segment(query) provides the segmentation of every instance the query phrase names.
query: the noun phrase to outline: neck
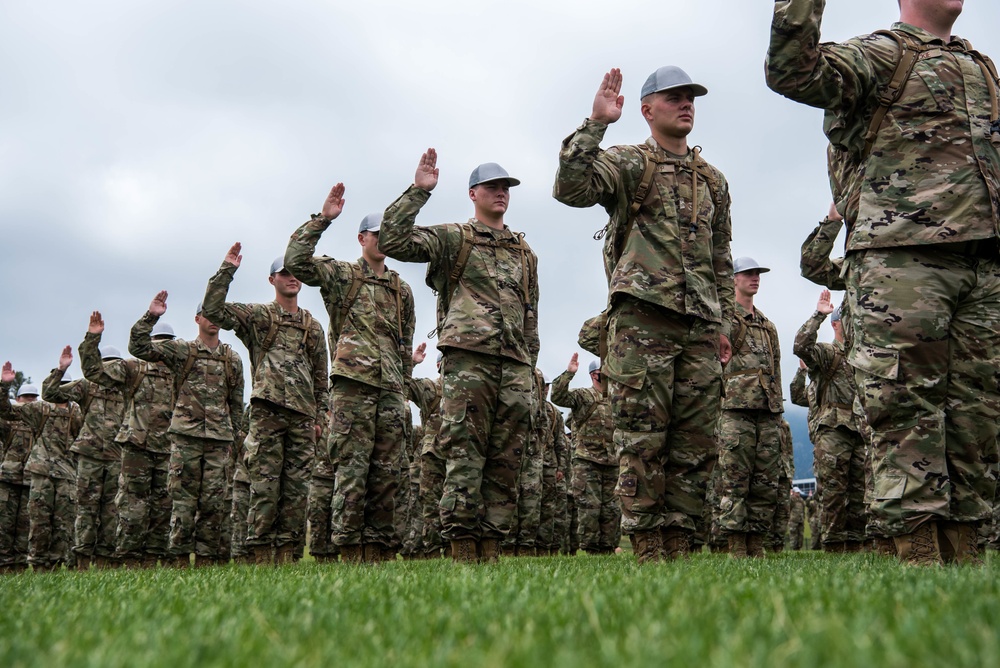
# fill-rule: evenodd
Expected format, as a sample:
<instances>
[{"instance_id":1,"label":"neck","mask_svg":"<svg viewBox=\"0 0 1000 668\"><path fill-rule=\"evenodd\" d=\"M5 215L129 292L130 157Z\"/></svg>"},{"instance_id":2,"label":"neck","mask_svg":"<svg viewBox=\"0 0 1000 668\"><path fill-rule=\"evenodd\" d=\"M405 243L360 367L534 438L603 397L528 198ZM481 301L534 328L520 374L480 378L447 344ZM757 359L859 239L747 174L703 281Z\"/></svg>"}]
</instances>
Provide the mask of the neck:
<instances>
[{"instance_id":1,"label":"neck","mask_svg":"<svg viewBox=\"0 0 1000 668\"><path fill-rule=\"evenodd\" d=\"M688 151L688 146L686 137L676 137L664 135L655 131L651 132L654 139L660 147L669 152L676 155L686 155Z\"/></svg>"},{"instance_id":2,"label":"neck","mask_svg":"<svg viewBox=\"0 0 1000 668\"><path fill-rule=\"evenodd\" d=\"M754 311L753 299L753 295L745 294L737 292L735 298L736 302L745 308L748 312L753 313Z\"/></svg>"},{"instance_id":3,"label":"neck","mask_svg":"<svg viewBox=\"0 0 1000 668\"><path fill-rule=\"evenodd\" d=\"M276 293L275 302L285 311L292 314L296 313L298 309L297 304L297 294L290 297L283 296Z\"/></svg>"},{"instance_id":4,"label":"neck","mask_svg":"<svg viewBox=\"0 0 1000 668\"><path fill-rule=\"evenodd\" d=\"M494 215L486 213L481 213L477 211L476 214L476 220L489 227L496 230L502 230L504 227L504 222L503 215Z\"/></svg>"},{"instance_id":5,"label":"neck","mask_svg":"<svg viewBox=\"0 0 1000 668\"><path fill-rule=\"evenodd\" d=\"M385 272L385 263L384 259L378 260L374 260L364 257L365 262L367 263L369 267L377 276L381 277Z\"/></svg>"},{"instance_id":6,"label":"neck","mask_svg":"<svg viewBox=\"0 0 1000 668\"><path fill-rule=\"evenodd\" d=\"M212 349L216 348L219 344L219 338L218 334L212 335L206 334L202 332L199 332L198 338L203 344Z\"/></svg>"},{"instance_id":7,"label":"neck","mask_svg":"<svg viewBox=\"0 0 1000 668\"><path fill-rule=\"evenodd\" d=\"M901 9L900 18L900 22L909 24L926 31L940 38L945 42L949 42L951 39L953 26L958 16L949 18L947 15L939 16L929 16L916 10L911 7L905 7Z\"/></svg>"}]
</instances>

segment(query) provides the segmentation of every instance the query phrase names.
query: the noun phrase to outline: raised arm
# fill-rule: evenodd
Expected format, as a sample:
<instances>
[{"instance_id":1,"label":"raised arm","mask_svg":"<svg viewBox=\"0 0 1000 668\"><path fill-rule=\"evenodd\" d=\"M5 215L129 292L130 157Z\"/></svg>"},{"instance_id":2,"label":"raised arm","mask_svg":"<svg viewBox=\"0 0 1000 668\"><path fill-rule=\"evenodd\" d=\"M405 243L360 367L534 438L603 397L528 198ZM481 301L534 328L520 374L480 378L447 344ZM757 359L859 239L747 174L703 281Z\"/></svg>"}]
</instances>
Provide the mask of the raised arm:
<instances>
[{"instance_id":1,"label":"raised arm","mask_svg":"<svg viewBox=\"0 0 1000 668\"><path fill-rule=\"evenodd\" d=\"M250 325L252 310L247 304L225 302L229 287L242 261L241 245L238 241L230 248L219 269L209 280L202 306L203 315L222 329L234 330L239 338L249 347Z\"/></svg>"},{"instance_id":2,"label":"raised arm","mask_svg":"<svg viewBox=\"0 0 1000 668\"><path fill-rule=\"evenodd\" d=\"M413 184L384 211L379 237L379 249L389 257L403 262L431 262L440 261L446 253L444 234L430 228L416 227L415 222L417 214L429 198L438 181L439 172L436 150L430 147L421 157L416 170Z\"/></svg>"},{"instance_id":3,"label":"raised arm","mask_svg":"<svg viewBox=\"0 0 1000 668\"><path fill-rule=\"evenodd\" d=\"M842 276L843 258L831 259L831 254L837 237L843 225L843 218L838 212L835 205L831 204L830 211L827 216L810 234L801 246L800 259L800 273L806 279L831 290L846 291L846 282Z\"/></svg>"},{"instance_id":4,"label":"raised arm","mask_svg":"<svg viewBox=\"0 0 1000 668\"><path fill-rule=\"evenodd\" d=\"M554 379L551 386L551 401L556 405L572 409L576 413L584 410L585 406L592 402L592 398L589 393L570 389L569 385L579 368L579 358L578 353L573 353L566 370Z\"/></svg>"},{"instance_id":5,"label":"raised arm","mask_svg":"<svg viewBox=\"0 0 1000 668\"><path fill-rule=\"evenodd\" d=\"M57 367L53 369L43 382L42 387L42 399L54 403L65 403L71 401L82 403L87 393L87 386L83 379L78 379L68 383L62 383L62 379L66 371L72 363L73 359L71 346L65 346L60 357Z\"/></svg>"},{"instance_id":6,"label":"raised arm","mask_svg":"<svg viewBox=\"0 0 1000 668\"><path fill-rule=\"evenodd\" d=\"M157 362L164 361L174 372L187 356L186 342L176 340L168 341L152 341L151 336L152 328L161 316L166 313L168 291L160 291L153 299L148 310L133 326L130 332L130 338L128 348L130 353L137 358L150 362Z\"/></svg>"},{"instance_id":7,"label":"raised arm","mask_svg":"<svg viewBox=\"0 0 1000 668\"><path fill-rule=\"evenodd\" d=\"M823 290L817 304L817 308L813 315L801 326L796 335L793 347L794 354L800 358L812 372L822 369L825 361L822 349L817 343L818 330L829 314L833 312L834 308L831 301L831 296L829 290Z\"/></svg>"},{"instance_id":8,"label":"raised arm","mask_svg":"<svg viewBox=\"0 0 1000 668\"><path fill-rule=\"evenodd\" d=\"M343 197L345 190L343 183L337 183L326 197L319 215L315 215L292 234L285 254L284 265L295 277L307 285L316 286L322 285L322 277L318 261L314 256L317 243L325 230L342 213L345 202Z\"/></svg>"},{"instance_id":9,"label":"raised arm","mask_svg":"<svg viewBox=\"0 0 1000 668\"><path fill-rule=\"evenodd\" d=\"M790 384L790 398L793 404L808 408L807 379L807 369L805 363L799 359L799 366Z\"/></svg>"},{"instance_id":10,"label":"raised arm","mask_svg":"<svg viewBox=\"0 0 1000 668\"><path fill-rule=\"evenodd\" d=\"M112 360L106 363L102 360L99 349L104 329L104 323L100 311L94 311L91 316L88 330L78 348L83 375L88 380L102 386L116 389L125 390L128 384L128 363L124 360Z\"/></svg>"}]
</instances>

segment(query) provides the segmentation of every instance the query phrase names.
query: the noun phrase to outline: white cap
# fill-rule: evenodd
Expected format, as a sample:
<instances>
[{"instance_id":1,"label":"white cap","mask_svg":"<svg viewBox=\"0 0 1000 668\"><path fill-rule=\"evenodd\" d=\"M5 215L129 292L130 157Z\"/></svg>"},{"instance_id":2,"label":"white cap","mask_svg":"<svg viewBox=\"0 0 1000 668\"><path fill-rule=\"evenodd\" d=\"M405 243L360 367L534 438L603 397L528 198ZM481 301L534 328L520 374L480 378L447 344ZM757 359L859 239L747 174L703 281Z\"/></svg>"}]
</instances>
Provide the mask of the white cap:
<instances>
[{"instance_id":1,"label":"white cap","mask_svg":"<svg viewBox=\"0 0 1000 668\"><path fill-rule=\"evenodd\" d=\"M511 187L521 184L519 180L510 176L507 171L498 164L490 162L491 163L484 163L475 168L470 176L469 185L470 189L477 185L498 180L507 180Z\"/></svg>"},{"instance_id":2,"label":"white cap","mask_svg":"<svg viewBox=\"0 0 1000 668\"><path fill-rule=\"evenodd\" d=\"M380 211L375 213L370 213L363 218L359 227L359 233L367 232L379 232L383 215Z\"/></svg>"},{"instance_id":3,"label":"white cap","mask_svg":"<svg viewBox=\"0 0 1000 668\"><path fill-rule=\"evenodd\" d=\"M28 395L40 396L40 393L38 387L32 384L23 384L19 389L17 393L17 397Z\"/></svg>"},{"instance_id":4,"label":"white cap","mask_svg":"<svg viewBox=\"0 0 1000 668\"><path fill-rule=\"evenodd\" d=\"M745 256L734 259L734 274L758 269L760 273L770 272L770 269L762 266L755 260L749 256Z\"/></svg>"},{"instance_id":5,"label":"white cap","mask_svg":"<svg viewBox=\"0 0 1000 668\"><path fill-rule=\"evenodd\" d=\"M593 373L599 371L601 367L600 360L592 360L589 365L589 373Z\"/></svg>"},{"instance_id":6,"label":"white cap","mask_svg":"<svg viewBox=\"0 0 1000 668\"><path fill-rule=\"evenodd\" d=\"M99 350L102 360L119 359L123 359L123 355L115 346L109 345L100 345Z\"/></svg>"},{"instance_id":7,"label":"white cap","mask_svg":"<svg viewBox=\"0 0 1000 668\"><path fill-rule=\"evenodd\" d=\"M707 88L693 82L689 75L680 68L675 66L665 66L658 69L648 77L641 89L640 99L653 93L677 88L686 87L690 88L695 97L708 94Z\"/></svg>"},{"instance_id":8,"label":"white cap","mask_svg":"<svg viewBox=\"0 0 1000 668\"><path fill-rule=\"evenodd\" d=\"M165 336L164 337L176 338L174 330L170 324L159 320L152 328L151 337Z\"/></svg>"}]
</instances>

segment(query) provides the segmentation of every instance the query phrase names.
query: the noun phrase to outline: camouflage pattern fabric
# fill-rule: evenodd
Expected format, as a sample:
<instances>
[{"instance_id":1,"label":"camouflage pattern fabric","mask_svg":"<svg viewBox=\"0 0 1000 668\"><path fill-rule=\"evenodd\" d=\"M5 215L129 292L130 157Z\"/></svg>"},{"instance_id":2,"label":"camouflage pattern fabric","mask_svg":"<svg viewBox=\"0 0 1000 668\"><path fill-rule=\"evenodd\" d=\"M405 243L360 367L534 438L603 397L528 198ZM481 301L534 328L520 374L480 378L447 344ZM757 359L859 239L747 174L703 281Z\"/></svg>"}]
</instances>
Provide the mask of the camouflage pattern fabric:
<instances>
[{"instance_id":1,"label":"camouflage pattern fabric","mask_svg":"<svg viewBox=\"0 0 1000 668\"><path fill-rule=\"evenodd\" d=\"M831 290L842 291L846 290L846 285L842 276L843 264L843 258L831 259L830 255L838 235L843 225L843 221L824 218L810 234L801 246L800 259L800 272L803 277L812 282Z\"/></svg>"},{"instance_id":2,"label":"camouflage pattern fabric","mask_svg":"<svg viewBox=\"0 0 1000 668\"><path fill-rule=\"evenodd\" d=\"M566 370L553 380L551 390L553 403L572 410L574 417L573 457L584 459L602 465L616 464L613 435L614 429L609 399L593 387L570 389L569 385L574 375ZM585 422L581 424L580 419L585 417Z\"/></svg>"},{"instance_id":3,"label":"camouflage pattern fabric","mask_svg":"<svg viewBox=\"0 0 1000 668\"><path fill-rule=\"evenodd\" d=\"M403 395L344 377L334 377L331 403L333 408L331 448L330 459L336 461L336 486L333 501L332 540L338 547L346 545L380 544L387 548L395 548L398 544L394 523L396 489L400 482L399 453L402 446L405 415Z\"/></svg>"},{"instance_id":4,"label":"camouflage pattern fabric","mask_svg":"<svg viewBox=\"0 0 1000 668\"><path fill-rule=\"evenodd\" d=\"M72 452L104 461L120 461L121 454L120 447L114 440L121 426L125 416L125 399L121 389L102 386L82 378L66 383L61 382L64 371L56 367L42 383L42 399L55 403L75 402L82 407L87 406L84 416L84 424L71 449Z\"/></svg>"},{"instance_id":5,"label":"camouflage pattern fabric","mask_svg":"<svg viewBox=\"0 0 1000 668\"><path fill-rule=\"evenodd\" d=\"M168 554L172 501L169 489L169 454L157 452L126 442L122 446L122 457L118 493L115 501L119 519L116 538L116 558L156 557L165 558Z\"/></svg>"},{"instance_id":6,"label":"camouflage pattern fabric","mask_svg":"<svg viewBox=\"0 0 1000 668\"><path fill-rule=\"evenodd\" d=\"M412 555L422 552L423 515L419 492L421 463L420 456L421 447L424 439L424 430L423 425L419 424L413 426L413 445L408 470L404 476L408 484L408 495L407 518L404 539L404 546L405 554Z\"/></svg>"},{"instance_id":7,"label":"camouflage pattern fabric","mask_svg":"<svg viewBox=\"0 0 1000 668\"><path fill-rule=\"evenodd\" d=\"M249 552L247 548L248 519L250 512L251 486L249 482L234 479L232 483L232 496L230 525L231 529L230 547L229 554L234 559L248 556Z\"/></svg>"},{"instance_id":8,"label":"camouflage pattern fabric","mask_svg":"<svg viewBox=\"0 0 1000 668\"><path fill-rule=\"evenodd\" d=\"M801 496L793 495L790 500L790 509L788 527L788 545L791 550L800 550L803 548L805 515L805 503Z\"/></svg>"},{"instance_id":9,"label":"camouflage pattern fabric","mask_svg":"<svg viewBox=\"0 0 1000 668\"><path fill-rule=\"evenodd\" d=\"M856 339L848 355L872 437L875 493L871 508L890 536L908 533L926 519L938 518L961 522L979 522L990 518L996 484L989 471L998 459L997 442L1000 393L996 380L1000 333L995 324L1000 318L1000 262L940 246L889 250L871 250L850 254L848 271L849 299L861 307L850 310Z\"/></svg>"},{"instance_id":10,"label":"camouflage pattern fabric","mask_svg":"<svg viewBox=\"0 0 1000 668\"><path fill-rule=\"evenodd\" d=\"M28 538L30 527L28 511L30 485L10 483L0 480L0 567L19 565L26 563L28 548Z\"/></svg>"},{"instance_id":11,"label":"camouflage pattern fabric","mask_svg":"<svg viewBox=\"0 0 1000 668\"><path fill-rule=\"evenodd\" d=\"M502 230L494 230L474 219L469 219L475 241L489 243L473 245L458 285L447 286L450 296L449 306L438 325L438 349L444 351L448 348L457 348L514 360L534 368L539 347L537 313L538 297L537 258L529 249L523 258L513 245L521 236L506 227ZM427 227L415 226L416 215L431 196L428 191L412 186L386 209L380 231L378 248L388 256L399 261L428 263L428 282L444 288L463 243L462 225L446 224Z\"/></svg>"},{"instance_id":12,"label":"camouflage pattern fabric","mask_svg":"<svg viewBox=\"0 0 1000 668\"><path fill-rule=\"evenodd\" d=\"M446 478L440 504L443 537L449 540L494 538L501 539L509 532L515 517L521 460L527 445L534 391L532 367L509 358L446 347L441 369L443 381L442 424L438 446L447 459Z\"/></svg>"},{"instance_id":13,"label":"camouflage pattern fabric","mask_svg":"<svg viewBox=\"0 0 1000 668\"><path fill-rule=\"evenodd\" d=\"M66 480L75 481L76 476L75 463L75 454L70 451L71 445L81 430L83 423L83 417L79 406L73 402L62 405L39 401L22 404L12 404L7 401L0 401L0 418L11 420L20 420L31 429L33 436L31 450L23 469L23 473L36 474ZM0 396L5 396L9 389L9 383L0 383Z\"/></svg>"},{"instance_id":14,"label":"camouflage pattern fabric","mask_svg":"<svg viewBox=\"0 0 1000 668\"><path fill-rule=\"evenodd\" d=\"M329 416L326 422L327 426L322 437L316 446L315 461L310 482L308 499L309 553L315 558L322 560L337 557L338 551L331 541L332 523L332 509L336 472L336 461L330 460L330 443L334 433L329 427Z\"/></svg>"},{"instance_id":15,"label":"camouflage pattern fabric","mask_svg":"<svg viewBox=\"0 0 1000 668\"><path fill-rule=\"evenodd\" d=\"M121 457L116 461L105 461L77 453L76 489L77 512L74 525L74 539L73 550L79 560L96 556L110 558L115 555L118 520L118 513L115 501L118 490L121 467Z\"/></svg>"},{"instance_id":16,"label":"camouflage pattern fabric","mask_svg":"<svg viewBox=\"0 0 1000 668\"><path fill-rule=\"evenodd\" d=\"M547 414L546 420L549 430L542 438L542 457L543 463L541 512L536 547L541 550L552 551L562 547L563 541L559 531L559 527L567 512L566 504L565 481L559 478L560 450L569 450L566 440L564 421L561 413L550 401L543 401L543 411Z\"/></svg>"},{"instance_id":17,"label":"camouflage pattern fabric","mask_svg":"<svg viewBox=\"0 0 1000 668\"><path fill-rule=\"evenodd\" d=\"M30 527L28 540L29 544L27 562L34 567L55 567L63 563L71 566L75 563L71 549L73 534L73 524L75 515L74 482L69 479L31 473L28 508Z\"/></svg>"},{"instance_id":18,"label":"camouflage pattern fabric","mask_svg":"<svg viewBox=\"0 0 1000 668\"><path fill-rule=\"evenodd\" d=\"M784 490L791 489L794 476L794 444L790 426L786 420L782 419L781 424L780 456L781 466L778 481L778 496L776 509L767 546L773 551L780 551L785 545L791 509L791 500Z\"/></svg>"},{"instance_id":19,"label":"camouflage pattern fabric","mask_svg":"<svg viewBox=\"0 0 1000 668\"><path fill-rule=\"evenodd\" d=\"M822 496L817 493L806 498L806 503L807 517L810 528L810 540L809 549L813 550L817 550L821 549L821 511L819 502L817 496Z\"/></svg>"},{"instance_id":20,"label":"camouflage pattern fabric","mask_svg":"<svg viewBox=\"0 0 1000 668\"><path fill-rule=\"evenodd\" d=\"M694 531L702 513L707 482L716 458L714 431L719 405L721 367L717 355L719 326L704 319L676 314L654 304L627 297L617 301L609 316L609 355L602 372L610 378L610 400L615 423L614 446L620 457L618 495L621 500L624 532L649 531L664 526Z\"/></svg>"},{"instance_id":21,"label":"camouflage pattern fabric","mask_svg":"<svg viewBox=\"0 0 1000 668\"><path fill-rule=\"evenodd\" d=\"M621 521L621 513L618 498L615 491L618 477L618 468L613 465L601 465L574 455L573 462L572 489L577 515L577 540L580 548L589 553L611 553L617 545L617 538Z\"/></svg>"},{"instance_id":22,"label":"camouflage pattern fabric","mask_svg":"<svg viewBox=\"0 0 1000 668\"><path fill-rule=\"evenodd\" d=\"M608 125L589 119L562 143L553 196L568 206L587 207L599 204L611 215L612 226L605 240L605 267L609 282L609 299L627 296L719 325L723 334L728 334L728 321L735 301L732 278L730 200L728 186L723 175L691 151L680 160L669 155L650 137L643 148L623 145L601 150L599 145ZM627 223L629 206L643 174L646 156L658 164L651 187L636 216L628 238L623 240L621 256L617 261L609 250ZM692 207L692 186L696 181L698 201Z\"/></svg>"},{"instance_id":23,"label":"camouflage pattern fabric","mask_svg":"<svg viewBox=\"0 0 1000 668\"><path fill-rule=\"evenodd\" d=\"M517 508L511 531L505 540L503 545L516 548L516 554L531 556L536 554L538 533L542 515L542 493L544 462L544 440L550 436L552 427L548 424L549 414L544 408L544 383L541 371L536 369L534 375L534 400L532 406L531 426L526 447L522 457L518 488Z\"/></svg>"},{"instance_id":24,"label":"camouflage pattern fabric","mask_svg":"<svg viewBox=\"0 0 1000 668\"><path fill-rule=\"evenodd\" d=\"M231 510L225 503L228 483L227 476L228 463L231 458L232 442L192 437L171 431L172 445L169 466L169 486L172 502L169 549L171 556L180 557L195 553L197 557L211 560L228 559L229 555L223 548L223 529L226 514Z\"/></svg>"},{"instance_id":25,"label":"camouflage pattern fabric","mask_svg":"<svg viewBox=\"0 0 1000 668\"><path fill-rule=\"evenodd\" d=\"M436 449L426 448L420 458L420 472L419 495L422 517L421 549L425 555L438 556L444 547L440 503L442 498L446 473L446 460L436 454Z\"/></svg>"},{"instance_id":26,"label":"camouflage pattern fabric","mask_svg":"<svg viewBox=\"0 0 1000 668\"><path fill-rule=\"evenodd\" d=\"M394 527L399 546L399 551L405 556L409 555L412 542L409 538L408 531L410 516L410 495L409 473L414 447L414 426L412 422L412 413L408 401L404 401L404 416L402 426L403 433L402 446L399 451L399 462L400 480L396 489L394 517Z\"/></svg>"},{"instance_id":27,"label":"camouflage pattern fabric","mask_svg":"<svg viewBox=\"0 0 1000 668\"><path fill-rule=\"evenodd\" d=\"M28 486L29 482L23 475L24 466L30 452L33 442L33 432L30 426L18 419L6 419L0 418L0 436L7 445L0 457L0 481L11 484Z\"/></svg>"}]
</instances>

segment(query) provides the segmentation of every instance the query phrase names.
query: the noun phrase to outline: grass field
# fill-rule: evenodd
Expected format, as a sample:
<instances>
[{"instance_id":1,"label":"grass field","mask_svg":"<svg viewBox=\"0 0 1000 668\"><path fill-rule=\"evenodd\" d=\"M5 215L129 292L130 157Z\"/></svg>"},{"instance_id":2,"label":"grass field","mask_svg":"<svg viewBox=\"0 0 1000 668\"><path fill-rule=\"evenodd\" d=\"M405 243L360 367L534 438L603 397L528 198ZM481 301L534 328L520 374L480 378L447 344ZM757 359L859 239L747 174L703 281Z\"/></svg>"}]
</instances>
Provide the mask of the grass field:
<instances>
[{"instance_id":1,"label":"grass field","mask_svg":"<svg viewBox=\"0 0 1000 668\"><path fill-rule=\"evenodd\" d=\"M507 559L490 566L455 566L443 560L355 567L307 562L280 568L232 566L186 571L115 571L4 576L0 580L0 666L312 665L337 666L706 666L1000 666L1000 557L992 553L984 568L911 569L876 555L785 554L737 563L724 555L703 554L684 562L638 567L630 555L600 557Z\"/></svg>"}]
</instances>

